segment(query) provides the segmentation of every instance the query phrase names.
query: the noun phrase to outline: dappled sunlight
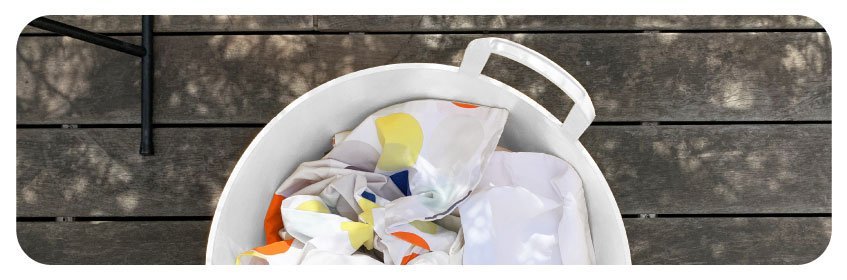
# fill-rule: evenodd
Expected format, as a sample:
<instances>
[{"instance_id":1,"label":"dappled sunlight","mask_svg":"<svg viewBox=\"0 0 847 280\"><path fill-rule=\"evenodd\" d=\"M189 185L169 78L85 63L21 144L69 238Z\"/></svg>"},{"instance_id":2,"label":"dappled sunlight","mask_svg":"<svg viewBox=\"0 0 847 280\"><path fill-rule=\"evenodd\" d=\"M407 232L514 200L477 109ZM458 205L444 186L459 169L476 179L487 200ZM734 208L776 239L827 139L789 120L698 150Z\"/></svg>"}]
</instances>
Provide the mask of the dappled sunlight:
<instances>
[{"instance_id":1,"label":"dappled sunlight","mask_svg":"<svg viewBox=\"0 0 847 280\"><path fill-rule=\"evenodd\" d=\"M715 104L730 109L742 110L751 108L755 99L750 91L750 88L746 87L742 81L735 81L733 82L722 83L722 88L718 95L713 96L710 100Z\"/></svg>"},{"instance_id":2,"label":"dappled sunlight","mask_svg":"<svg viewBox=\"0 0 847 280\"><path fill-rule=\"evenodd\" d=\"M17 53L17 118L19 123L56 123L57 119L75 118L85 122L116 123L127 122L127 120L113 117L139 111L137 94L139 90L136 84L139 74L139 60L133 56L106 49L67 37L21 37L18 42ZM98 107L105 112L104 116L88 109ZM132 104L125 102L129 96L133 99ZM127 41L132 38L119 38Z\"/></svg>"},{"instance_id":3,"label":"dappled sunlight","mask_svg":"<svg viewBox=\"0 0 847 280\"><path fill-rule=\"evenodd\" d=\"M805 34L801 37L793 33L782 33L783 38L775 44L748 44L744 38L763 38L770 35L763 33L751 33L747 36L736 38L730 41L709 42L710 48L723 50L722 52L709 54L706 61L709 72L726 74L707 78L704 90L711 95L709 102L717 111L729 113L734 113L749 119L761 119L768 117L779 119L795 119L816 118L812 112L828 116L831 111L831 78L828 72L830 65L830 50L828 40L825 33ZM734 65L719 61L728 54L744 54L739 58L743 63ZM767 108L785 108L778 114L763 115ZM801 109L794 106L803 106Z\"/></svg>"},{"instance_id":4,"label":"dappled sunlight","mask_svg":"<svg viewBox=\"0 0 847 280\"><path fill-rule=\"evenodd\" d=\"M265 35L159 36L156 40L155 118L161 123L189 122L260 123L268 121L290 102L311 89L330 80L362 69L394 63L437 63L458 66L466 45L473 39L488 36L503 37L525 45L548 57L568 71L586 87L596 108L598 121L659 121L812 120L827 119L831 112L830 43L825 33L622 33L600 34L517 34L425 34ZM18 51L18 119L27 122L48 122L52 119L79 119L83 122L94 122L103 116L121 116L110 122L137 123L138 59L109 50L96 50L72 39L51 39L50 45L29 37L20 39ZM521 65L494 55L482 72L513 87L534 99L562 121L572 105L570 99L543 77ZM76 51L56 51L61 48L71 48Z\"/></svg>"},{"instance_id":5,"label":"dappled sunlight","mask_svg":"<svg viewBox=\"0 0 847 280\"><path fill-rule=\"evenodd\" d=\"M139 203L139 194L135 191L130 191L117 195L115 199L118 205L124 213L133 213Z\"/></svg>"},{"instance_id":6,"label":"dappled sunlight","mask_svg":"<svg viewBox=\"0 0 847 280\"><path fill-rule=\"evenodd\" d=\"M750 29L762 29L783 26L799 26L808 27L817 26L813 19L801 16L737 16L733 15L713 16L667 15L665 16L647 16L619 17L618 19L623 26L635 27L649 29L683 29L695 26L705 29L712 29L734 27L744 27Z\"/></svg>"},{"instance_id":7,"label":"dappled sunlight","mask_svg":"<svg viewBox=\"0 0 847 280\"><path fill-rule=\"evenodd\" d=\"M656 37L660 44L667 45L675 43L679 38L680 37L680 33L659 33L661 34L656 34Z\"/></svg>"},{"instance_id":8,"label":"dappled sunlight","mask_svg":"<svg viewBox=\"0 0 847 280\"><path fill-rule=\"evenodd\" d=\"M104 33L113 33L134 32L139 33L141 29L141 16L137 15L128 16L92 15L48 15L44 17L77 27L80 27L93 32ZM39 33L44 34L52 32L29 26L26 26L21 33L35 34Z\"/></svg>"},{"instance_id":9,"label":"dappled sunlight","mask_svg":"<svg viewBox=\"0 0 847 280\"><path fill-rule=\"evenodd\" d=\"M33 40L20 40L18 48L18 59L24 63L18 63L18 83L24 82L23 87L32 86L31 88L18 89L18 99L25 102L30 101L41 106L41 110L49 117L67 114L70 109L71 104L85 93L90 91L90 84L89 80L93 66L93 61L91 49L81 49L77 51L62 51L42 49L41 44ZM61 37L61 44L67 44L72 39L68 37ZM49 63L28 63L26 62L46 61ZM18 102L18 106L24 106L29 105Z\"/></svg>"},{"instance_id":10,"label":"dappled sunlight","mask_svg":"<svg viewBox=\"0 0 847 280\"><path fill-rule=\"evenodd\" d=\"M156 130L157 151L155 156L143 157L137 153L138 129L85 129L51 130L50 134L41 129L18 130L18 177L18 214L25 216L88 216L209 215L213 212L224 183L235 164L235 160L259 130L255 128L225 129L203 128L185 128L173 129L164 128Z\"/></svg>"},{"instance_id":11,"label":"dappled sunlight","mask_svg":"<svg viewBox=\"0 0 847 280\"><path fill-rule=\"evenodd\" d=\"M22 197L23 201L24 202L30 204L36 204L38 203L38 199L36 191L31 188L24 188L19 191Z\"/></svg>"},{"instance_id":12,"label":"dappled sunlight","mask_svg":"<svg viewBox=\"0 0 847 280\"><path fill-rule=\"evenodd\" d=\"M721 121L785 119L789 120L818 119L829 119L831 104L830 48L825 33L643 33L639 34L567 34L556 36L542 36L535 34L518 34L505 36L510 39L521 38L520 42L557 62L585 86L596 108L598 121ZM553 85L523 66L493 57L484 72L520 90L536 100L560 119L565 117L570 107L569 100Z\"/></svg>"},{"instance_id":13,"label":"dappled sunlight","mask_svg":"<svg viewBox=\"0 0 847 280\"><path fill-rule=\"evenodd\" d=\"M697 213L726 213L755 211L759 212L780 211L829 211L831 195L827 190L831 176L828 172L831 159L831 146L819 144L829 143L830 131L826 125L726 126L715 125L711 126L659 126L591 127L581 141L595 159L612 188L622 213L646 213L643 211L656 211L660 213L676 213L693 211Z\"/></svg>"},{"instance_id":14,"label":"dappled sunlight","mask_svg":"<svg viewBox=\"0 0 847 280\"><path fill-rule=\"evenodd\" d=\"M625 219L634 264L802 264L812 261L823 253L831 236L831 218L802 218L758 217L756 218L690 218L668 219Z\"/></svg>"},{"instance_id":15,"label":"dappled sunlight","mask_svg":"<svg viewBox=\"0 0 847 280\"><path fill-rule=\"evenodd\" d=\"M179 37L174 37L174 41L167 41L172 37L165 37L157 41L161 45L174 44L191 44L178 49L164 49L157 56L157 64L163 70L157 72L158 89L157 99L167 106L160 106L157 110L173 112L169 117L171 120L190 121L198 115L203 116L206 121L241 122L251 122L259 118L268 120L286 104L291 102L296 97L286 93L295 92L302 94L310 88L316 86L311 77L311 72L318 72L317 65L307 62L312 55L306 46L315 40L298 36L262 36L248 35L224 36L218 35L197 37L203 39L186 41ZM185 51L190 51L197 55L208 59L198 60L186 55ZM252 66L250 74L240 70ZM290 70L281 70L279 65L286 65ZM248 119L232 119L233 115Z\"/></svg>"},{"instance_id":16,"label":"dappled sunlight","mask_svg":"<svg viewBox=\"0 0 847 280\"><path fill-rule=\"evenodd\" d=\"M801 16L693 16L689 15L635 16L597 16L587 15L573 16L537 15L496 15L474 16L439 15L403 15L401 16L317 16L317 28L327 30L404 31L440 31L444 30L459 31L507 31L538 30L649 30L704 29L731 29L736 28L759 29L791 27L798 28L814 28L819 26L814 20Z\"/></svg>"},{"instance_id":17,"label":"dappled sunlight","mask_svg":"<svg viewBox=\"0 0 847 280\"><path fill-rule=\"evenodd\" d=\"M155 16L154 123L169 124L155 130L156 155L144 158L138 154L139 128L140 104L140 63L139 58L62 36L26 35L18 39L16 53L16 133L17 217L88 217L211 216L236 161L264 124L301 95L333 79L360 70L394 63L435 63L459 67L467 43L481 37L504 37L543 54L569 72L586 88L596 109L596 124L579 140L599 165L623 214L831 213L831 81L832 55L829 37L813 19L801 16L211 16ZM804 252L817 250L830 233L829 217L624 219L636 262L795 262ZM502 57L492 56L482 73L519 90L563 120L574 103L556 86L526 67ZM53 16L49 17L98 32L135 35L140 34L140 16ZM464 212L464 234L472 240L490 241L490 222L483 213L492 209L477 208ZM199 260L208 230L208 221L187 221L204 226L192 234L174 234L165 247L196 251ZM540 257L549 236L538 236L515 242L527 245L518 257L527 264ZM102 226L121 222L46 223L18 222L30 226ZM35 128L35 124L82 124L79 129ZM167 236L130 227L120 235ZM160 246L137 240L136 252ZM138 43L139 36L116 36L121 40ZM49 237L54 241L72 240L72 236ZM514 135L519 142L538 135ZM25 33L45 33L27 26ZM63 244L51 246L72 252ZM758 252L777 252L771 257ZM100 124L96 129L83 124ZM639 229L638 223L652 225Z\"/></svg>"},{"instance_id":18,"label":"dappled sunlight","mask_svg":"<svg viewBox=\"0 0 847 280\"><path fill-rule=\"evenodd\" d=\"M161 15L155 17L155 24L154 31L159 32L174 32L197 31L203 32L214 31L242 31L287 30L301 31L314 29L314 25L312 16L293 15L289 16L252 15Z\"/></svg>"},{"instance_id":19,"label":"dappled sunlight","mask_svg":"<svg viewBox=\"0 0 847 280\"><path fill-rule=\"evenodd\" d=\"M466 45L475 38L490 36L508 38L544 54L563 67L586 87L597 110L597 121L735 121L828 119L831 112L830 46L826 33L803 32L802 33L732 33L468 34L236 35L161 36L156 38L156 117L158 123L265 123L296 98L328 80L366 68L395 63L425 62L459 66ZM70 118L83 122L137 123L138 59L63 37L25 37L18 42L18 120L23 123L53 122ZM802 176L795 170L797 154L782 154L752 146L745 149L724 145L713 135L680 140L672 132L667 138L635 134L584 141L591 152L648 154L639 161L604 162L601 170L615 183L638 187L650 182L688 187L713 184L702 188L730 197L750 190L750 179L773 170L787 170L759 180L759 185L773 190L782 189ZM533 98L562 121L572 105L570 99L551 83L524 66L494 55L482 72L511 86ZM415 25L436 27L442 24L458 24L450 28L487 29L514 28L517 21L522 27L548 24L552 18L505 16L459 18L418 16ZM103 181L83 184L121 184L137 180L130 163L101 160L111 158L95 144L85 143L77 147L91 154L91 162L82 162L103 176ZM724 17L669 17L608 17L606 24L615 25L624 21L639 26L679 26L712 19L711 25L734 25L744 18ZM247 17L211 16L196 20L232 25L236 20L266 20ZM686 176L657 180L651 167ZM69 181L65 197L87 191L73 188L84 183ZM774 24L774 19L761 17L748 24L766 26ZM176 17L159 18L164 25L183 19ZM717 172L727 165L734 166L740 172ZM24 197L32 201L40 200L39 194L28 192ZM744 137L737 145L756 142ZM165 176L179 176L177 171L168 171ZM619 158L627 155L613 154L609 158ZM782 139L796 145L792 137ZM83 157L84 151L73 155Z\"/></svg>"},{"instance_id":20,"label":"dappled sunlight","mask_svg":"<svg viewBox=\"0 0 847 280\"><path fill-rule=\"evenodd\" d=\"M810 71L816 74L825 74L826 71L829 71L828 65L830 60L828 54L830 47L827 36L824 34L819 34L815 38L815 44L810 44L802 48L797 46L787 45L784 48L784 57L782 60L782 64L785 69L791 71Z\"/></svg>"}]
</instances>

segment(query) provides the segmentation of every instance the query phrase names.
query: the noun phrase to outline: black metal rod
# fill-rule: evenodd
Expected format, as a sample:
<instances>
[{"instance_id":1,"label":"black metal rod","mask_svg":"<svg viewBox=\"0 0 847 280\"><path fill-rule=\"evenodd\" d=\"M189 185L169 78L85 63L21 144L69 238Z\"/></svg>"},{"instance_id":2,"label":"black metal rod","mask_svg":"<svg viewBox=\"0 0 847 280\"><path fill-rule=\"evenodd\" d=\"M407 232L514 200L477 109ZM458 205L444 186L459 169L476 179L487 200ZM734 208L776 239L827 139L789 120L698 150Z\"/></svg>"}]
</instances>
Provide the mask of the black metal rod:
<instances>
[{"instance_id":1,"label":"black metal rod","mask_svg":"<svg viewBox=\"0 0 847 280\"><path fill-rule=\"evenodd\" d=\"M92 32L49 19L43 17L39 17L28 24L29 25L38 28L74 38L97 45L101 46L139 57L143 57L146 53L145 48L140 46L119 40L100 34Z\"/></svg>"},{"instance_id":2,"label":"black metal rod","mask_svg":"<svg viewBox=\"0 0 847 280\"><path fill-rule=\"evenodd\" d=\"M153 75L153 17L145 14L142 18L142 47L146 50L146 54L142 56L141 99L141 123L142 127L141 134L140 155L153 155L153 133L152 129L153 109L152 97Z\"/></svg>"}]
</instances>

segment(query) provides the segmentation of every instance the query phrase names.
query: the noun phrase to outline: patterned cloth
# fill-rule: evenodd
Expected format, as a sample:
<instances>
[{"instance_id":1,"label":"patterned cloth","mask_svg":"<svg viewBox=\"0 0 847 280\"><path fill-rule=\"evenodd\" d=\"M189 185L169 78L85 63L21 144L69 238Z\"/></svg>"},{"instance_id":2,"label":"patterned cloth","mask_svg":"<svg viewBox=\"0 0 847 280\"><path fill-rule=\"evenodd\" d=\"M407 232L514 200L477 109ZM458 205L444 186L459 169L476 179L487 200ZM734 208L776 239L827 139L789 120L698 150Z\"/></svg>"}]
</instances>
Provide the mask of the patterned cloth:
<instances>
[{"instance_id":1,"label":"patterned cloth","mask_svg":"<svg viewBox=\"0 0 847 280\"><path fill-rule=\"evenodd\" d=\"M266 245L239 255L238 263L298 264L339 262L344 263L370 263L368 255L381 255L384 264L434 264L461 263L462 236L433 222L451 214L471 193L481 179L483 170L498 143L508 115L504 109L440 100L417 100L391 106L375 112L348 134L336 138L335 147L322 159L301 164L280 186L275 193L265 218Z\"/></svg>"}]
</instances>

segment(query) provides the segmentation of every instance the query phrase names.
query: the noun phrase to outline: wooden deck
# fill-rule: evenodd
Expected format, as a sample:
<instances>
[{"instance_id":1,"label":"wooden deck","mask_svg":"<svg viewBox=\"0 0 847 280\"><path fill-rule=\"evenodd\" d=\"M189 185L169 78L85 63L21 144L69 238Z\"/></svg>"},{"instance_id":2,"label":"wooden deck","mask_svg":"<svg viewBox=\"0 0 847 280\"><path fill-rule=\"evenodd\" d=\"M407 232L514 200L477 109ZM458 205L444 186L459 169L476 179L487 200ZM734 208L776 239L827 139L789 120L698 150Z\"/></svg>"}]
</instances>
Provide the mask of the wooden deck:
<instances>
[{"instance_id":1,"label":"wooden deck","mask_svg":"<svg viewBox=\"0 0 847 280\"><path fill-rule=\"evenodd\" d=\"M19 39L17 51L17 231L20 245L34 261L52 264L203 264L210 220L219 194L241 153L265 123L298 96L328 80L360 69L392 63L426 62L458 65L464 47L474 38L492 36L508 38L544 54L564 67L586 87L596 107L597 119L581 139L608 179L624 217L634 264L802 264L814 260L828 247L831 231L831 50L828 35L813 19L797 16L161 16L155 18L155 156L143 157L138 154L140 127L140 61L135 57L27 27ZM484 73L516 87L563 119L571 103L554 86L521 65L494 57ZM58 16L54 19L135 42L140 40L140 16Z\"/></svg>"}]
</instances>

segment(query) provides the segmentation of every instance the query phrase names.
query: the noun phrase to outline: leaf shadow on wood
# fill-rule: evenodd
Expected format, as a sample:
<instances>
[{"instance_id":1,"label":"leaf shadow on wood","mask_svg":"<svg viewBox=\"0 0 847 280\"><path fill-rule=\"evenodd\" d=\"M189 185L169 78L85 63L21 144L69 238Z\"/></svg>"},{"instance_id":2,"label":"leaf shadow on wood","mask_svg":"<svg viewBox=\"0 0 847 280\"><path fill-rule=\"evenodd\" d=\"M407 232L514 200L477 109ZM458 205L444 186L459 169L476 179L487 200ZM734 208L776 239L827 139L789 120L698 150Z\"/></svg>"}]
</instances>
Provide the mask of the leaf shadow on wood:
<instances>
[{"instance_id":1,"label":"leaf shadow on wood","mask_svg":"<svg viewBox=\"0 0 847 280\"><path fill-rule=\"evenodd\" d=\"M25 217L111 217L144 216L211 216L217 204L218 197L239 156L259 130L258 128L163 128L155 130L155 140L158 144L155 156L142 156L138 154L139 129L114 128L97 129L18 129L17 134L17 215Z\"/></svg>"},{"instance_id":2,"label":"leaf shadow on wood","mask_svg":"<svg viewBox=\"0 0 847 280\"><path fill-rule=\"evenodd\" d=\"M630 15L625 16L561 15L490 15L476 16L454 15L412 15L390 16L386 15L350 16L333 16L316 16L318 30L333 31L381 31L386 32L455 31L510 31L514 32L529 31L582 31L593 30L597 31L624 30L710 30L733 29L766 29L821 28L813 19L801 16L727 16L655 15L646 16Z\"/></svg>"},{"instance_id":3,"label":"leaf shadow on wood","mask_svg":"<svg viewBox=\"0 0 847 280\"><path fill-rule=\"evenodd\" d=\"M602 36L591 34L498 34L543 53L572 73L587 88L597 108L598 121L632 121L630 116L639 115L639 121L754 121L831 119L831 50L826 33L792 33L769 41L770 33L733 34L687 33L637 34L610 33ZM458 65L467 42L483 34L383 35L232 35L198 36L189 40L176 36L156 37L156 106L158 123L265 123L300 95L329 80L357 70L391 63L422 62ZM596 159L625 209L634 213L683 208L679 201L693 202L687 209L729 213L754 204L760 211L831 211L831 193L804 192L811 176L815 186L831 186L831 141L824 147L807 146L805 137L832 137L828 126L796 134L767 130L725 128L720 132L687 130L683 128L644 128L609 139L609 132L595 128L584 142ZM157 130L157 143L172 143L153 157L143 158L136 154L137 133L86 130L61 136L37 134L38 130L18 130L18 207L35 216L70 215L209 215L235 161L256 131L242 132L211 131L198 138L176 130ZM69 115L93 123L138 123L138 59L115 52L94 51L92 46L65 37L33 38L19 39L17 54L17 117L29 123L52 123ZM520 65L495 57L483 73L513 85L562 119L571 104L554 86ZM38 212L38 203L67 203L67 213ZM666 193L658 196L639 195L657 187ZM144 196L150 190L162 192L162 196ZM188 177L184 174L209 174L204 177ZM774 114L774 108L784 108L784 114ZM769 202L787 203L777 207Z\"/></svg>"},{"instance_id":4,"label":"leaf shadow on wood","mask_svg":"<svg viewBox=\"0 0 847 280\"><path fill-rule=\"evenodd\" d=\"M782 38L783 46L760 46L753 43L767 35L756 33L743 36L729 35L716 38L699 34L669 34L608 34L600 37L589 34L570 34L554 37L531 34L495 35L513 40L548 56L568 70L586 86L597 107L598 120L612 120L638 112L649 117L645 121L665 120L674 111L691 111L693 115L740 115L749 120L757 120L760 113L778 103L810 107L816 111L830 111L830 51L826 35ZM187 41L179 36L163 36L156 39L156 107L158 123L243 123L266 122L303 93L333 78L369 67L402 62L427 62L458 65L467 42L486 35L389 35L231 35L201 36ZM90 46L72 39L58 37L46 39L22 38L18 48L18 116L51 124L54 116L75 115L86 116L96 123L135 123L137 118L124 118L126 111L137 112L137 59L115 52L93 52ZM540 103L562 120L572 103L551 84L525 67L502 58L492 58L484 73L512 85ZM727 183L712 187L717 191L727 191L748 177L731 178L705 169L721 170L719 166L702 166L708 162L695 158L662 153L661 149L681 145L660 137L658 144L639 148L662 164L662 173L687 179L679 184L697 182L701 176L723 176ZM626 185L639 185L634 181L649 174L631 173L641 169L618 163L600 163L609 178L620 174L631 174L613 182ZM635 68L616 67L616 61L627 57L636 57L640 64ZM740 153L737 158L754 163L764 156L743 150L730 151ZM105 116L87 113L91 105L108 110ZM800 83L780 83L776 78L792 77ZM718 139L690 139L677 140L706 142L707 147ZM786 111L786 120L807 113ZM651 98L671 100L666 102L644 102ZM665 104L673 106L647 107L643 104ZM695 49L679 50L677 45L691 46ZM752 163L741 171L759 168ZM785 184L769 183L773 189ZM717 80L709 77L728 77L732 79ZM133 96L123 100L120 95Z\"/></svg>"}]
</instances>

